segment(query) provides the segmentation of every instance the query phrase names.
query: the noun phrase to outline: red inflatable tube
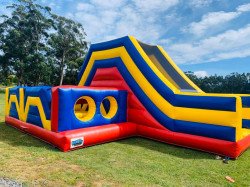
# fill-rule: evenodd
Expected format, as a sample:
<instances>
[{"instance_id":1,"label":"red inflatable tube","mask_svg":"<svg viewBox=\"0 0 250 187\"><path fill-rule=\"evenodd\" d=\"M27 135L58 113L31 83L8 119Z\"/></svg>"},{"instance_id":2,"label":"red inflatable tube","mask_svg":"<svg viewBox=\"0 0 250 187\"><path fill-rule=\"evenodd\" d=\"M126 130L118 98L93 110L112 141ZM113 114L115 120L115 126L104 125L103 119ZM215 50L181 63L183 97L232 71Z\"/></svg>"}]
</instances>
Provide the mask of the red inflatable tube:
<instances>
[{"instance_id":1,"label":"red inflatable tube","mask_svg":"<svg viewBox=\"0 0 250 187\"><path fill-rule=\"evenodd\" d=\"M152 139L163 142L176 145L199 150L233 158L237 158L240 154L250 146L250 135L240 141L236 142L233 142L198 136L174 132L167 130L158 129L146 126L128 122L124 123L99 126L67 131L56 133L28 123L23 122L17 119L7 116L5 119L7 124L17 128L30 134L57 147L64 152L75 149L94 145L117 140L133 136L139 136ZM82 137L84 138L84 145L76 148L72 148L71 143L72 139Z\"/></svg>"},{"instance_id":2,"label":"red inflatable tube","mask_svg":"<svg viewBox=\"0 0 250 187\"><path fill-rule=\"evenodd\" d=\"M247 137L237 142L233 142L221 140L210 138L192 135L180 133L173 132L164 130L147 127L148 126L137 125L137 131L138 135L143 137L148 138L167 143L180 146L199 150L216 154L223 156L226 156L232 158L237 158L244 151L250 146L250 136Z\"/></svg>"},{"instance_id":3,"label":"red inflatable tube","mask_svg":"<svg viewBox=\"0 0 250 187\"><path fill-rule=\"evenodd\" d=\"M125 123L105 125L103 126L92 127L81 129L66 131L59 133L53 132L31 124L23 122L17 119L8 116L5 117L6 123L14 127L30 134L40 139L53 145L63 151L67 151L75 149L71 147L71 140L75 138L84 137L84 142L83 146L76 147L79 148L99 144L129 137L136 135L136 124L132 123Z\"/></svg>"}]
</instances>

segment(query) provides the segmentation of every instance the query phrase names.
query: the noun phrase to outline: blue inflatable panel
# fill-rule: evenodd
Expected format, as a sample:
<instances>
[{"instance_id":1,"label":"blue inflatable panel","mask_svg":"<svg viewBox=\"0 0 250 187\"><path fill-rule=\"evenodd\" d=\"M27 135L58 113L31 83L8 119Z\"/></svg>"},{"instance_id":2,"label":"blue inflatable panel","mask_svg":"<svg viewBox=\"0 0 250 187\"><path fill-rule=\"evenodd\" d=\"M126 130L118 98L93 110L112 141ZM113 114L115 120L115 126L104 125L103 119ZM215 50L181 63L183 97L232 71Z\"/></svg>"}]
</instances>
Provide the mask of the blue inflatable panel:
<instances>
[{"instance_id":1,"label":"blue inflatable panel","mask_svg":"<svg viewBox=\"0 0 250 187\"><path fill-rule=\"evenodd\" d=\"M23 90L25 90L25 94L24 103L26 104L28 96L29 97L39 97L42 103L45 114L47 119L49 120L51 117L51 97L52 99L51 88L53 87L47 86L38 86L34 87L27 87ZM36 107L30 107L29 112L30 114L40 116L38 110L37 112Z\"/></svg>"},{"instance_id":2,"label":"blue inflatable panel","mask_svg":"<svg viewBox=\"0 0 250 187\"><path fill-rule=\"evenodd\" d=\"M243 119L242 122L242 128L245 128L250 129L250 120Z\"/></svg>"},{"instance_id":3,"label":"blue inflatable panel","mask_svg":"<svg viewBox=\"0 0 250 187\"><path fill-rule=\"evenodd\" d=\"M181 95L175 96L172 90L165 85L162 81L153 71L147 64L142 57L133 44L130 40L128 36L122 38L98 44L91 45L90 49L82 66L78 77L79 81L84 71L91 56L92 52L124 46L131 57L138 67L142 73L153 86L160 94L164 98L173 105L175 106L191 108L196 108L216 110L231 111L236 111L236 102L235 104L236 99L234 97L228 98L230 97L212 97L206 96L205 100L202 96L189 96ZM191 97L188 99L187 101L187 97ZM88 85L87 83L84 85Z\"/></svg>"},{"instance_id":4,"label":"blue inflatable panel","mask_svg":"<svg viewBox=\"0 0 250 187\"><path fill-rule=\"evenodd\" d=\"M58 132L69 130L84 128L95 126L105 125L106 124L126 122L127 100L127 91L117 90L93 90L87 89L65 88L59 88L58 92L59 102L59 107L58 128ZM74 106L78 99L83 96L88 96L92 98L95 102L96 108L94 117L90 120L86 121L82 121L78 119L75 115L74 110ZM108 96L111 96L115 98L118 104L117 112L113 118L109 119L103 117L100 111L100 106L103 99Z\"/></svg>"},{"instance_id":5,"label":"blue inflatable panel","mask_svg":"<svg viewBox=\"0 0 250 187\"><path fill-rule=\"evenodd\" d=\"M29 109L28 114L30 114L36 116L40 116L40 114L37 106L30 106Z\"/></svg>"},{"instance_id":6,"label":"blue inflatable panel","mask_svg":"<svg viewBox=\"0 0 250 187\"><path fill-rule=\"evenodd\" d=\"M15 118L18 119L19 119L19 118L17 110L14 110L10 109L10 113L9 114L10 116Z\"/></svg>"},{"instance_id":7,"label":"blue inflatable panel","mask_svg":"<svg viewBox=\"0 0 250 187\"><path fill-rule=\"evenodd\" d=\"M180 132L190 134L208 137L213 138L230 141L235 142L235 136L236 132L234 127L222 126L207 124L191 122L176 120L175 122L175 126L176 132Z\"/></svg>"},{"instance_id":8,"label":"blue inflatable panel","mask_svg":"<svg viewBox=\"0 0 250 187\"><path fill-rule=\"evenodd\" d=\"M202 96L191 96L179 95L175 95L174 103L174 107L175 106L183 107L184 106L188 108L197 108L204 109L217 110L232 111L236 111L236 97L220 97Z\"/></svg>"},{"instance_id":9,"label":"blue inflatable panel","mask_svg":"<svg viewBox=\"0 0 250 187\"><path fill-rule=\"evenodd\" d=\"M25 88L22 86L18 86L10 88L9 87L9 91L8 100L10 97L10 95L16 95L18 101L18 103L20 99L19 96L20 98L19 89L21 88ZM10 107L10 116L15 118L18 119L19 119L18 113L17 111L16 104L14 103L12 103Z\"/></svg>"},{"instance_id":10,"label":"blue inflatable panel","mask_svg":"<svg viewBox=\"0 0 250 187\"><path fill-rule=\"evenodd\" d=\"M10 110L16 111L17 113L17 108L16 103L12 102L10 108Z\"/></svg>"},{"instance_id":11,"label":"blue inflatable panel","mask_svg":"<svg viewBox=\"0 0 250 187\"><path fill-rule=\"evenodd\" d=\"M9 89L9 93L8 98L10 98L10 95L16 95L18 101L18 103L20 99L19 96L20 98L19 89L21 88L25 88L21 86L17 86ZM17 110L16 105L15 103L11 103L10 110L10 114L9 114L10 116L15 118L18 119L19 119L18 113Z\"/></svg>"},{"instance_id":12,"label":"blue inflatable panel","mask_svg":"<svg viewBox=\"0 0 250 187\"><path fill-rule=\"evenodd\" d=\"M31 123L32 124L43 128L42 122L41 121L40 116L32 115L33 114L28 114L27 119L27 123Z\"/></svg>"},{"instance_id":13,"label":"blue inflatable panel","mask_svg":"<svg viewBox=\"0 0 250 187\"><path fill-rule=\"evenodd\" d=\"M243 108L250 108L250 97L244 96L240 97L242 98L242 104Z\"/></svg>"}]
</instances>

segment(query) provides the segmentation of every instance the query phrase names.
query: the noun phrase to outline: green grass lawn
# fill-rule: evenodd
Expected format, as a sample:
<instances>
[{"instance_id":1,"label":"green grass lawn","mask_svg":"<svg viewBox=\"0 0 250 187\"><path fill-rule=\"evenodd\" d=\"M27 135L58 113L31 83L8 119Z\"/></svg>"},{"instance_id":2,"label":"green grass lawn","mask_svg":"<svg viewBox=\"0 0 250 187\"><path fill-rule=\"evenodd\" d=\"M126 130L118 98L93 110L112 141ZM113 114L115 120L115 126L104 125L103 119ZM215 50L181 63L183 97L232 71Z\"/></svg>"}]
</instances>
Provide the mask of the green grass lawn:
<instances>
[{"instance_id":1,"label":"green grass lawn","mask_svg":"<svg viewBox=\"0 0 250 187\"><path fill-rule=\"evenodd\" d=\"M233 185L224 178L228 175L235 179L234 186L250 186L250 150L246 151L242 156L235 161L230 161L229 164L223 164L221 160L216 160L214 155L202 152L169 145L141 138L132 138L115 142L95 146L70 152L64 153L41 141L4 124L4 95L0 93L0 177L5 177L16 180L30 186L110 186L211 186L229 186Z\"/></svg>"}]
</instances>

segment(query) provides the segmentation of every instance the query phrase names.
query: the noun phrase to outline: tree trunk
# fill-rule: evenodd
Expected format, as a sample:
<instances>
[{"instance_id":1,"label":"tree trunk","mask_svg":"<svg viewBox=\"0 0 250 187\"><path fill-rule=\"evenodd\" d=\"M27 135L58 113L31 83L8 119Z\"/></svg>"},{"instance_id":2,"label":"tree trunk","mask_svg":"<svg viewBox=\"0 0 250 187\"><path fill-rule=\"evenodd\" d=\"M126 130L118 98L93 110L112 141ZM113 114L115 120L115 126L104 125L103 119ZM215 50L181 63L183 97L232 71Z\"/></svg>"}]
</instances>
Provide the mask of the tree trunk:
<instances>
[{"instance_id":1,"label":"tree trunk","mask_svg":"<svg viewBox=\"0 0 250 187\"><path fill-rule=\"evenodd\" d=\"M19 82L18 80L18 85L21 86L24 84L24 80L23 75L24 71L23 66L23 60L20 61L22 68L21 66L19 72L20 70L20 77L18 78Z\"/></svg>"},{"instance_id":2,"label":"tree trunk","mask_svg":"<svg viewBox=\"0 0 250 187\"><path fill-rule=\"evenodd\" d=\"M60 84L59 85L61 86L63 82L64 74L64 65L65 57L65 53L63 52L62 60L60 66L60 72L61 70L60 74L61 72L60 79Z\"/></svg>"},{"instance_id":3,"label":"tree trunk","mask_svg":"<svg viewBox=\"0 0 250 187\"><path fill-rule=\"evenodd\" d=\"M61 69L60 67L61 71L60 80L60 84L59 85L61 86L63 82L64 74L63 69L63 65Z\"/></svg>"}]
</instances>

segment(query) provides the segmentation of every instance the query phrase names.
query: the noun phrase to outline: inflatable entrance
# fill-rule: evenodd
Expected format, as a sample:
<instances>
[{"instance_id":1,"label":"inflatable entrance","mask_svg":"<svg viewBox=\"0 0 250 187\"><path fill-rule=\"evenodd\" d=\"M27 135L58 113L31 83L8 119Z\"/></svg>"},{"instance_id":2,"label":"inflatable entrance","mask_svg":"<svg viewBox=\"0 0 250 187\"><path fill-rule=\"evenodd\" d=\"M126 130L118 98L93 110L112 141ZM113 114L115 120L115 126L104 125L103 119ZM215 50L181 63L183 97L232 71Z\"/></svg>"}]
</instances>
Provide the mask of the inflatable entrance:
<instances>
[{"instance_id":1,"label":"inflatable entrance","mask_svg":"<svg viewBox=\"0 0 250 187\"><path fill-rule=\"evenodd\" d=\"M250 146L250 95L222 94L206 94L192 82L176 65L162 47L148 45L137 40L131 35L111 41L92 45L91 46L79 74L79 86L68 86L50 87L46 86L32 87L15 87L6 89L6 123L54 145L63 151L67 151L75 149L134 136L140 136L171 144L200 150L234 158L238 156Z\"/></svg>"}]
</instances>

